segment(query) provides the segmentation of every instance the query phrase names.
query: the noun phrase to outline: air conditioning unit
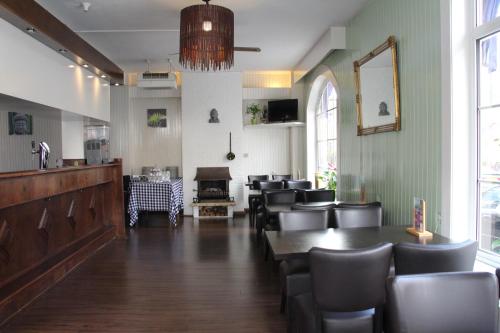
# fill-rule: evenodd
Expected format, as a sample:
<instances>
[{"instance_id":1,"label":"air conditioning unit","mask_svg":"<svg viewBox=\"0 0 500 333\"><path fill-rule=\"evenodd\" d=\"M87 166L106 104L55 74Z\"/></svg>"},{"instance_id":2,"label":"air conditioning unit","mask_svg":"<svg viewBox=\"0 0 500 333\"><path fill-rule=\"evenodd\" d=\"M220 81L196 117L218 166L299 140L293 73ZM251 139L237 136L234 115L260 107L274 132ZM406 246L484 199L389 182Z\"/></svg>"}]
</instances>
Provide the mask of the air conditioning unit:
<instances>
[{"instance_id":1,"label":"air conditioning unit","mask_svg":"<svg viewBox=\"0 0 500 333\"><path fill-rule=\"evenodd\" d=\"M139 76L137 82L137 86L142 88L149 89L177 89L177 85L176 76L174 73L158 73L146 72Z\"/></svg>"}]
</instances>

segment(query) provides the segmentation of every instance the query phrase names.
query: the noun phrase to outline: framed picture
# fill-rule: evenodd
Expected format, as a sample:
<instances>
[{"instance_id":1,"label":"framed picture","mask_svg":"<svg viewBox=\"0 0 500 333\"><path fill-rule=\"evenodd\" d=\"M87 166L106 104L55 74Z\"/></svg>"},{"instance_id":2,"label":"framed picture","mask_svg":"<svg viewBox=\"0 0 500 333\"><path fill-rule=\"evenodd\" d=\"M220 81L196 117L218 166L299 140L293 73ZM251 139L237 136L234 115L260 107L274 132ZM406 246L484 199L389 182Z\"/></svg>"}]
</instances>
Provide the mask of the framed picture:
<instances>
[{"instance_id":1,"label":"framed picture","mask_svg":"<svg viewBox=\"0 0 500 333\"><path fill-rule=\"evenodd\" d=\"M8 115L9 131L9 135L33 135L33 122L32 115L13 112L9 112Z\"/></svg>"},{"instance_id":2,"label":"framed picture","mask_svg":"<svg viewBox=\"0 0 500 333\"><path fill-rule=\"evenodd\" d=\"M395 37L391 36L387 41L375 49L367 55L354 63L355 80L356 88L356 102L358 121L357 132L358 136L391 131L399 131L401 127L399 97L399 88L398 69Z\"/></svg>"},{"instance_id":3,"label":"framed picture","mask_svg":"<svg viewBox=\"0 0 500 333\"><path fill-rule=\"evenodd\" d=\"M147 112L147 121L148 127L161 128L166 128L167 126L167 109L148 109Z\"/></svg>"}]
</instances>

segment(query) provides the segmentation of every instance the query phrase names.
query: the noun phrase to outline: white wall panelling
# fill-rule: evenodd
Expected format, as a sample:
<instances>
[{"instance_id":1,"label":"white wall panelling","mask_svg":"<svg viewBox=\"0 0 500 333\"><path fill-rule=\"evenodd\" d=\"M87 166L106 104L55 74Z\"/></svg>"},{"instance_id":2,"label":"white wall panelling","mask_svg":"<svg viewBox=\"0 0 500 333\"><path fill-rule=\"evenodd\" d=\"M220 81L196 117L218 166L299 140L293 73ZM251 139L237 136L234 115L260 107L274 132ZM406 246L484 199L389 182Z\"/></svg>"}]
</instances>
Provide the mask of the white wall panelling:
<instances>
[{"instance_id":1,"label":"white wall panelling","mask_svg":"<svg viewBox=\"0 0 500 333\"><path fill-rule=\"evenodd\" d=\"M133 87L113 87L111 94L111 156L123 158L124 174L140 174L143 166L156 166L160 167L171 166L179 166L179 172L182 172L181 161L182 148L181 135L181 119L180 98L164 96L176 96L178 92L163 90L146 90ZM146 109L167 108L167 128L151 128L147 126Z\"/></svg>"},{"instance_id":2,"label":"white wall panelling","mask_svg":"<svg viewBox=\"0 0 500 333\"><path fill-rule=\"evenodd\" d=\"M90 79L86 76L92 74L79 66L72 69L67 67L71 62L60 54L44 45L4 20L0 18L0 39L3 45L0 49L0 93L86 116L102 120L109 121L110 111L109 86L102 86L103 81L97 78Z\"/></svg>"},{"instance_id":3,"label":"white wall panelling","mask_svg":"<svg viewBox=\"0 0 500 333\"><path fill-rule=\"evenodd\" d=\"M183 117L182 126L182 160L184 180L184 186L185 214L192 214L191 204L196 186L194 179L197 167L229 166L232 179L230 188L231 194L237 201L236 211L241 211L244 206L243 186L246 178L245 160L241 155L244 139L242 115L241 111L242 103L242 78L241 73L220 72L222 73L183 73L182 102ZM208 124L209 113L212 108L216 108L219 112L220 124ZM236 155L236 159L232 161L225 159L229 149L229 132L232 132L233 143L232 148Z\"/></svg>"}]
</instances>

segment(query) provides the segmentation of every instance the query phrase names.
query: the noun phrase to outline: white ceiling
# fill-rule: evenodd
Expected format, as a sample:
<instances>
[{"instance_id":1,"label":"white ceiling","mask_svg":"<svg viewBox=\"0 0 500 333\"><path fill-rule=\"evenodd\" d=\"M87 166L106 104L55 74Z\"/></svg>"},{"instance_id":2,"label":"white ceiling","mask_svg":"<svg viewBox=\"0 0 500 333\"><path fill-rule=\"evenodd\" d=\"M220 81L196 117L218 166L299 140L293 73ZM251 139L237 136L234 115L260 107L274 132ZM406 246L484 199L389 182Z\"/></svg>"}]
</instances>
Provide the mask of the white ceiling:
<instances>
[{"instance_id":1,"label":"white ceiling","mask_svg":"<svg viewBox=\"0 0 500 333\"><path fill-rule=\"evenodd\" d=\"M91 3L90 11L84 12L80 0L36 0L45 8L127 72L143 72L146 68L145 58L152 61L152 70L166 70L169 54L178 52L180 11L184 7L203 2L194 0L85 0ZM239 71L248 70L290 70L295 66L329 27L346 25L369 0L212 0L212 4L221 5L233 10L235 17L235 46L249 46L262 48L262 53L248 53L236 52L234 69ZM178 55L171 56L176 70L181 69L177 62Z\"/></svg>"}]
</instances>

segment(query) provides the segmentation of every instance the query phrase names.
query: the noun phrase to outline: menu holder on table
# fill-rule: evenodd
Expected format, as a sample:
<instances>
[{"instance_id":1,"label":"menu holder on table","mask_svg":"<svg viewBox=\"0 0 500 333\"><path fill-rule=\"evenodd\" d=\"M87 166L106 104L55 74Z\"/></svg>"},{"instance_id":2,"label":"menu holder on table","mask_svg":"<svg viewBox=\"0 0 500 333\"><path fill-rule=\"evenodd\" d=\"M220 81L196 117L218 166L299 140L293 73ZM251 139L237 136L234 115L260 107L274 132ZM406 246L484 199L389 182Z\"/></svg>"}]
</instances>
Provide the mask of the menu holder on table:
<instances>
[{"instance_id":1,"label":"menu holder on table","mask_svg":"<svg viewBox=\"0 0 500 333\"><path fill-rule=\"evenodd\" d=\"M426 230L426 205L425 200L414 197L413 218L413 226L406 229L407 232L411 234L420 238L428 238L433 236L433 234Z\"/></svg>"}]
</instances>

